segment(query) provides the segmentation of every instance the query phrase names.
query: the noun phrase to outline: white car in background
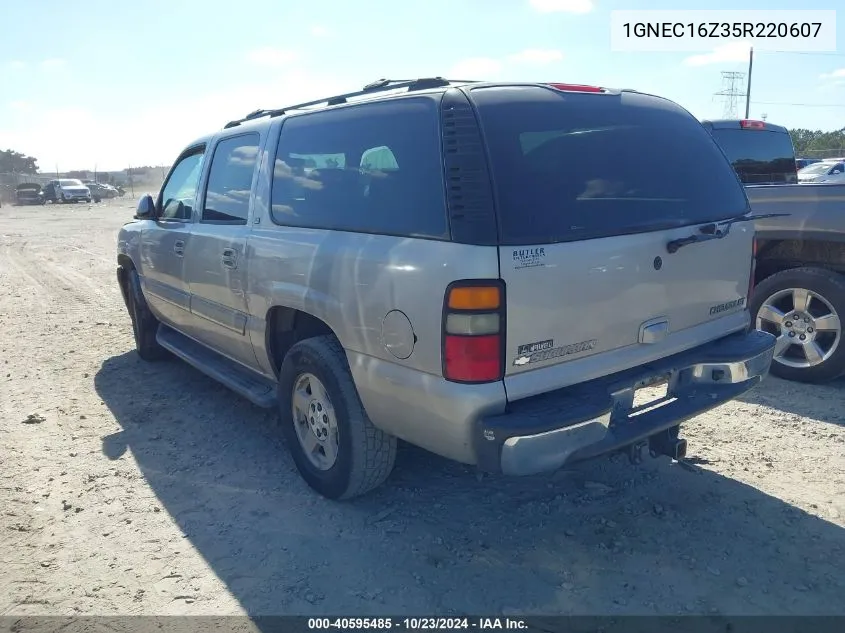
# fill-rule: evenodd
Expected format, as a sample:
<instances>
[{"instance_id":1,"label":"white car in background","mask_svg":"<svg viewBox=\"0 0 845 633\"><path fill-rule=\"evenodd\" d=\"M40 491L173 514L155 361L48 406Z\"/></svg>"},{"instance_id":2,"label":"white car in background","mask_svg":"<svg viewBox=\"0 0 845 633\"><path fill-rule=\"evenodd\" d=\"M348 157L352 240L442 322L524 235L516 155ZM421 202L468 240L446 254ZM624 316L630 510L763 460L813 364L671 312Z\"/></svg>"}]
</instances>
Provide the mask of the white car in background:
<instances>
[{"instance_id":1,"label":"white car in background","mask_svg":"<svg viewBox=\"0 0 845 633\"><path fill-rule=\"evenodd\" d=\"M78 179L58 179L51 182L55 184L55 193L56 201L60 203L78 202L83 201L90 203L92 200L91 190Z\"/></svg>"},{"instance_id":2,"label":"white car in background","mask_svg":"<svg viewBox=\"0 0 845 633\"><path fill-rule=\"evenodd\" d=\"M845 159L839 158L834 159L826 159L807 166L797 171L799 183L815 183L830 182L832 177L834 182L839 182L843 173L845 173Z\"/></svg>"},{"instance_id":3,"label":"white car in background","mask_svg":"<svg viewBox=\"0 0 845 633\"><path fill-rule=\"evenodd\" d=\"M818 180L812 181L812 184L845 184L845 172L839 172L823 177Z\"/></svg>"}]
</instances>

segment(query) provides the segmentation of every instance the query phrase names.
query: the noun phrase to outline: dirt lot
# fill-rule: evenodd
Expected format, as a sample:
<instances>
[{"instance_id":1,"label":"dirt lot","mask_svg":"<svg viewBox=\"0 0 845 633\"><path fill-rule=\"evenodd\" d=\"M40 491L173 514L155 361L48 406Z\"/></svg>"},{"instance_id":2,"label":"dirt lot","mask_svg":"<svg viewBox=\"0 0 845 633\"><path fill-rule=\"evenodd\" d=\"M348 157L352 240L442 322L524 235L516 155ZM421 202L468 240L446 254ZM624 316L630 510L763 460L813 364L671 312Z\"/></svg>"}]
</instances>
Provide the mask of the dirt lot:
<instances>
[{"instance_id":1,"label":"dirt lot","mask_svg":"<svg viewBox=\"0 0 845 633\"><path fill-rule=\"evenodd\" d=\"M656 459L634 468L621 458L599 460L548 476L521 479L477 478L471 469L404 447L392 479L373 496L340 505L316 497L299 479L274 426L274 416L256 408L179 361L145 365L134 353L129 322L115 282L114 259L116 229L131 217L130 199L106 205L1 209L0 220L0 615L46 614L413 614L450 613L639 614L696 613L845 614L845 381L817 388L770 380L744 400L726 405L686 426L691 458L682 466Z\"/></svg>"}]
</instances>

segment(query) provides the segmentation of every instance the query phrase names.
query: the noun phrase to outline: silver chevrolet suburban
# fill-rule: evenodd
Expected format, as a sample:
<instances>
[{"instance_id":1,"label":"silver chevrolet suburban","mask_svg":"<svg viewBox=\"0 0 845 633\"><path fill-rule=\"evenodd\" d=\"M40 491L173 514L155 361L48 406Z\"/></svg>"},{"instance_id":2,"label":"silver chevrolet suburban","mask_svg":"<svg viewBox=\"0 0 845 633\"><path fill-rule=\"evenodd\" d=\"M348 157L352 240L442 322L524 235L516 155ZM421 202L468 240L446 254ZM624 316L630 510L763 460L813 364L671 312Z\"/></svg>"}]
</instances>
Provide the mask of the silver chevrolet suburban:
<instances>
[{"instance_id":1,"label":"silver chevrolet suburban","mask_svg":"<svg viewBox=\"0 0 845 633\"><path fill-rule=\"evenodd\" d=\"M407 81L380 80L356 92L273 110L259 110L185 147L157 196L140 199L135 219L119 231L117 278L131 317L138 354L149 361L174 354L261 407L279 407L282 433L304 480L328 498L352 498L382 484L393 468L399 439L486 471L517 475L551 471L568 463L623 449L637 462L645 451L682 460L687 444L679 435L680 423L748 391L769 372L775 337L751 328L747 303L752 281L754 228L746 194L726 158L699 122L672 101L637 92L578 85L452 81L440 77Z\"/></svg>"}]
</instances>

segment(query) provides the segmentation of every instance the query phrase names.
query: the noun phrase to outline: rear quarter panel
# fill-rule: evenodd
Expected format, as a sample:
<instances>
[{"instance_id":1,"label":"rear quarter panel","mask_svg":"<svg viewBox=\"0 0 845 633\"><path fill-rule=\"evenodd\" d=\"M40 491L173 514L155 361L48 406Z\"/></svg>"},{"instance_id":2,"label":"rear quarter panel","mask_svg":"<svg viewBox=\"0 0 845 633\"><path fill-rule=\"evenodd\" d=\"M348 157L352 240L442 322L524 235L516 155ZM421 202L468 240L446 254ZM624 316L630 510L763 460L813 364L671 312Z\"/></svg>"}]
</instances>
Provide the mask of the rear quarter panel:
<instances>
[{"instance_id":1,"label":"rear quarter panel","mask_svg":"<svg viewBox=\"0 0 845 633\"><path fill-rule=\"evenodd\" d=\"M278 226L262 219L262 228L253 230L248 243L247 256L250 268L247 294L254 331L265 331L267 314L273 306L284 306L301 310L322 320L333 330L346 350L378 358L433 375L441 376L441 331L444 294L449 283L458 279L498 278L497 248L472 246L439 241ZM382 325L388 312L400 310L412 324L413 351L407 359L397 358L386 349ZM261 349L261 361L270 369L266 349Z\"/></svg>"}]
</instances>

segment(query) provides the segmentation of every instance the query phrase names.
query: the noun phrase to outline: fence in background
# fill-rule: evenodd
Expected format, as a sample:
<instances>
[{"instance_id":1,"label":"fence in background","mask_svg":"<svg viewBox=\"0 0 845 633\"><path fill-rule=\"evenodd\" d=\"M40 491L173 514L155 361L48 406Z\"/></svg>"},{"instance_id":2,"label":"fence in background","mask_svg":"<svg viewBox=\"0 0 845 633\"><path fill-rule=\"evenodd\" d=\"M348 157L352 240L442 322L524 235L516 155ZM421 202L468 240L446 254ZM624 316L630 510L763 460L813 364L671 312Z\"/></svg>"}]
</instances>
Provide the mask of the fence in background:
<instances>
[{"instance_id":1,"label":"fence in background","mask_svg":"<svg viewBox=\"0 0 845 633\"><path fill-rule=\"evenodd\" d=\"M828 158L836 158L845 157L845 147L841 147L837 148L832 148L817 150L807 150L801 153L800 152L800 157L811 158L819 158L823 159Z\"/></svg>"}]
</instances>

